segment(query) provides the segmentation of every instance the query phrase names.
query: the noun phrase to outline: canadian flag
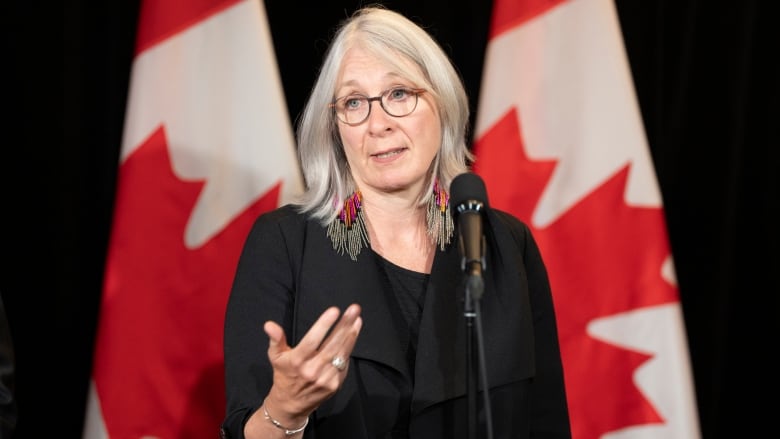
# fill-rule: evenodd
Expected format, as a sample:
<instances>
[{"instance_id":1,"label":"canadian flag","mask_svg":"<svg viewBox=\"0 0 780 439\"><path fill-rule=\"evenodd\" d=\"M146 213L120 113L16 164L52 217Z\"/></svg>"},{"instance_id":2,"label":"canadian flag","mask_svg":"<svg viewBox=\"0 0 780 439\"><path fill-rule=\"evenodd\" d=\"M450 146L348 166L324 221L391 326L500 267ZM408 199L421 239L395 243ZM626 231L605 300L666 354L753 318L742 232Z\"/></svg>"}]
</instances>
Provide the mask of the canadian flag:
<instances>
[{"instance_id":1,"label":"canadian flag","mask_svg":"<svg viewBox=\"0 0 780 439\"><path fill-rule=\"evenodd\" d=\"M495 0L475 127L475 172L484 178L492 206L512 212L531 226L547 264L556 309L569 408L574 439L697 439L700 435L687 342L661 198L634 89L613 0Z\"/></svg>"},{"instance_id":2,"label":"canadian flag","mask_svg":"<svg viewBox=\"0 0 780 439\"><path fill-rule=\"evenodd\" d=\"M144 0L141 7L122 144L115 205L98 325L91 384L83 436L87 439L217 438L225 407L222 340L224 313L238 257L245 238L256 215L287 202L304 189L295 151L293 133L284 99L263 1L205 0L186 2L167 0Z\"/></svg>"}]
</instances>

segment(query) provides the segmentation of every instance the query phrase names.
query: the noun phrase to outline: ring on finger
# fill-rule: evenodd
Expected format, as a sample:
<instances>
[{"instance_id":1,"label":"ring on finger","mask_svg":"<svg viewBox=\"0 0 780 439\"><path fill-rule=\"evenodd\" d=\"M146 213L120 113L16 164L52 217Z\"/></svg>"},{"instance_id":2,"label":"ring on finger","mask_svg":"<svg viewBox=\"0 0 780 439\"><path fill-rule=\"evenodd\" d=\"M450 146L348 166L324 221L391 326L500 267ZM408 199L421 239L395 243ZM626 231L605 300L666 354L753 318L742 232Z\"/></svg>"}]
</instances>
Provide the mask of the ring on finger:
<instances>
[{"instance_id":1,"label":"ring on finger","mask_svg":"<svg viewBox=\"0 0 780 439\"><path fill-rule=\"evenodd\" d=\"M342 357L337 355L332 358L331 365L333 366L340 371L343 371L346 367L347 364L345 359Z\"/></svg>"}]
</instances>

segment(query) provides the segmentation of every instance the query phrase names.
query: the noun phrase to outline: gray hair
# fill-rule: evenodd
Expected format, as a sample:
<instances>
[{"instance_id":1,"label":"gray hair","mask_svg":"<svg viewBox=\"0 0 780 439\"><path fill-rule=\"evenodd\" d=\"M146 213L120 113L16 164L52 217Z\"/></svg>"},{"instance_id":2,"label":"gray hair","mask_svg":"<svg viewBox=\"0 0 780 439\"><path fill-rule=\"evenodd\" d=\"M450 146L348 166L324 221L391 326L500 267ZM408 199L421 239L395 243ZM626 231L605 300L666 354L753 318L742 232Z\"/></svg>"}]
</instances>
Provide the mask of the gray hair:
<instances>
[{"instance_id":1,"label":"gray hair","mask_svg":"<svg viewBox=\"0 0 780 439\"><path fill-rule=\"evenodd\" d=\"M337 80L345 53L352 47L359 46L391 65L417 87L425 88L434 99L439 110L442 134L440 147L431 167L427 192L420 194L419 203L424 204L431 194L434 177L438 179L439 185L448 191L453 177L468 170L473 157L466 143L469 115L468 99L460 77L449 58L433 38L423 29L402 15L379 6L361 8L343 23L333 38L308 101L303 110L297 129L298 152L307 188L300 201L300 210L306 212L326 225L339 213L344 199L357 189L352 178L337 128L335 114L329 107L335 96ZM399 60L399 55L419 68L421 75Z\"/></svg>"}]
</instances>

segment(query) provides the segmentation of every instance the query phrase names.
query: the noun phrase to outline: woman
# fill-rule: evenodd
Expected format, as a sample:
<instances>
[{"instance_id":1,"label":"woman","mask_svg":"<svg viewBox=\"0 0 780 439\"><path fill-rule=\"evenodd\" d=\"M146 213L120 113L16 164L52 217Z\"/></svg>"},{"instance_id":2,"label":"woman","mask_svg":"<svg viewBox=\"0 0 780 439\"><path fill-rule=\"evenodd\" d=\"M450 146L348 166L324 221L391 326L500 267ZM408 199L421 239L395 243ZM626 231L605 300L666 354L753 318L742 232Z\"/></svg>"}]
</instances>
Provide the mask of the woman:
<instances>
[{"instance_id":1,"label":"woman","mask_svg":"<svg viewBox=\"0 0 780 439\"><path fill-rule=\"evenodd\" d=\"M461 265L447 190L454 177L467 171L472 158L465 142L469 106L461 80L445 53L425 31L398 13L371 6L359 11L343 24L333 40L298 127L297 138L307 189L302 201L259 217L246 240L227 308L224 339L228 412L222 426L223 436L235 438L467 438L466 342ZM500 211L488 210L484 226L487 243L485 293L481 304L495 438L570 437L570 432L552 300L543 262L527 226ZM480 403L480 437L484 437L485 410Z\"/></svg>"}]
</instances>

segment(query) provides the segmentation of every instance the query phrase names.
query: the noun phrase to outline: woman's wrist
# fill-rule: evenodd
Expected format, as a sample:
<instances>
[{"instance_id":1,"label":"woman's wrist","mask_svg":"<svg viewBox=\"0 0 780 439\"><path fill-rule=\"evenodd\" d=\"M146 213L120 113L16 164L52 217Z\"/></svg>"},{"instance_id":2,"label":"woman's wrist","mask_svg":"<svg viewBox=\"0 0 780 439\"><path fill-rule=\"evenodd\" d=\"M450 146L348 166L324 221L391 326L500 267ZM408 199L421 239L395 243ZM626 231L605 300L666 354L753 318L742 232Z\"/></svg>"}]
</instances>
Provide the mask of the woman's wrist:
<instances>
[{"instance_id":1,"label":"woman's wrist","mask_svg":"<svg viewBox=\"0 0 780 439\"><path fill-rule=\"evenodd\" d=\"M309 420L308 416L301 421L295 422L288 419L277 419L271 414L273 410L268 408L267 399L263 401L263 403L260 410L265 420L272 424L276 428L283 431L286 436L293 436L305 430L305 429L308 424Z\"/></svg>"}]
</instances>

